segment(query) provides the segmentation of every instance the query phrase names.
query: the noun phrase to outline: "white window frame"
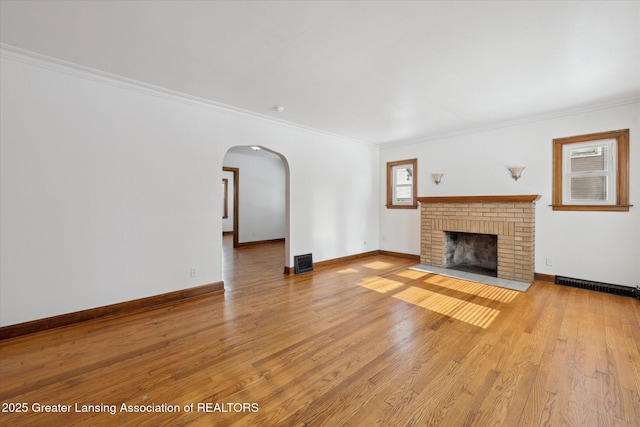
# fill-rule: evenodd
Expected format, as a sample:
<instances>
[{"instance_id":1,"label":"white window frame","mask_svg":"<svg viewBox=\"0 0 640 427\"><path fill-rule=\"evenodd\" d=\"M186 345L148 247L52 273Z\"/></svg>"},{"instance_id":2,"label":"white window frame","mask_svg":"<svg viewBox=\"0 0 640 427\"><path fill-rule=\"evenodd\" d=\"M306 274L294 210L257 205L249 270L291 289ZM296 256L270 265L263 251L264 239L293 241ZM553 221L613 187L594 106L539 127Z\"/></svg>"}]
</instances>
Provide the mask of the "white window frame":
<instances>
[{"instance_id":1,"label":"white window frame","mask_svg":"<svg viewBox=\"0 0 640 427\"><path fill-rule=\"evenodd\" d=\"M616 163L617 153L616 149L617 145L615 139L607 139L581 143L565 144L563 147L563 205L615 205L617 201L616 196L616 185L617 167ZM591 170L587 171L571 172L571 159L570 152L574 150L602 147L607 147L608 156L605 159L605 164L603 170ZM606 197L604 200L582 199L571 199L572 190L571 186L572 178L585 177L590 176L602 176L606 177Z\"/></svg>"}]
</instances>

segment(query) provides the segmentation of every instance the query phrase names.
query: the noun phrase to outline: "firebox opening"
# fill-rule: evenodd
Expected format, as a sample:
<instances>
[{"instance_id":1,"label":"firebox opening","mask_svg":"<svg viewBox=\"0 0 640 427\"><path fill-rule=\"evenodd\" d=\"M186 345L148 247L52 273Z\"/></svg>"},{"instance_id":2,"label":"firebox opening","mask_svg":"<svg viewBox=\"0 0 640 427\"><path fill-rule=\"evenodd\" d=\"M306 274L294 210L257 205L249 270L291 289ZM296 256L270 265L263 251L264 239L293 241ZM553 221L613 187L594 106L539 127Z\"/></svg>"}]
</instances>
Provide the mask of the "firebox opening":
<instances>
[{"instance_id":1,"label":"firebox opening","mask_svg":"<svg viewBox=\"0 0 640 427\"><path fill-rule=\"evenodd\" d=\"M444 253L444 267L451 269L485 275L493 277L497 277L497 235L456 232L445 232Z\"/></svg>"}]
</instances>

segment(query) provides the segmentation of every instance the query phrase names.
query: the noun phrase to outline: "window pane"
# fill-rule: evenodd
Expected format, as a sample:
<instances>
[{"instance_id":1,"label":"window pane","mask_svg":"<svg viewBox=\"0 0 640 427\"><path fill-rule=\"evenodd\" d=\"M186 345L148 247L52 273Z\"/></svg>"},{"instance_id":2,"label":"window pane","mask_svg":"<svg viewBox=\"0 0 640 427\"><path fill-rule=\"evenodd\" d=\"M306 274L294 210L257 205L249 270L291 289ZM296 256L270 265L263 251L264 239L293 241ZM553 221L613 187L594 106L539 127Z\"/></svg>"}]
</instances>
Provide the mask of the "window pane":
<instances>
[{"instance_id":1,"label":"window pane","mask_svg":"<svg viewBox=\"0 0 640 427\"><path fill-rule=\"evenodd\" d=\"M608 146L606 145L599 146L573 149L570 150L570 164L571 172L592 171L603 171L607 170Z\"/></svg>"},{"instance_id":2,"label":"window pane","mask_svg":"<svg viewBox=\"0 0 640 427\"><path fill-rule=\"evenodd\" d=\"M602 201L607 200L607 176L586 176L584 177L575 177L571 178L571 200L594 200Z\"/></svg>"},{"instance_id":3,"label":"window pane","mask_svg":"<svg viewBox=\"0 0 640 427\"><path fill-rule=\"evenodd\" d=\"M400 187L396 187L396 201L401 202L406 202L408 203L412 201L412 187L410 186L404 186Z\"/></svg>"},{"instance_id":4,"label":"window pane","mask_svg":"<svg viewBox=\"0 0 640 427\"><path fill-rule=\"evenodd\" d=\"M399 167L395 169L395 185L404 185L412 183L412 168L408 167Z\"/></svg>"}]
</instances>

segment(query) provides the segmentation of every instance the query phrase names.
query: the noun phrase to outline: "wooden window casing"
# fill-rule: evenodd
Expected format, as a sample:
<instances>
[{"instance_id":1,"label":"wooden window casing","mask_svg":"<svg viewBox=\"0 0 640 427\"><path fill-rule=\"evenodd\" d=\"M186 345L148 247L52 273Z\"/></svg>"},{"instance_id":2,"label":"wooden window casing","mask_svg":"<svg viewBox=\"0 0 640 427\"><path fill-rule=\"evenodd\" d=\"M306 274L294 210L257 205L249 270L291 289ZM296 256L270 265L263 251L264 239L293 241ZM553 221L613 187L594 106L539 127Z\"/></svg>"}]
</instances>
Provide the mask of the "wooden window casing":
<instances>
[{"instance_id":1,"label":"wooden window casing","mask_svg":"<svg viewBox=\"0 0 640 427\"><path fill-rule=\"evenodd\" d=\"M575 211L629 211L629 189L629 129L626 129L553 139L553 175L552 210ZM615 200L613 204L565 204L563 196L563 179L564 175L563 166L565 160L563 155L564 147L568 144L574 144L614 139L616 143L616 155L614 163L615 171Z\"/></svg>"},{"instance_id":2,"label":"wooden window casing","mask_svg":"<svg viewBox=\"0 0 640 427\"><path fill-rule=\"evenodd\" d=\"M418 205L417 198L417 159L411 159L407 160L397 161L387 163L387 194L386 207L390 209L417 209ZM395 196L398 186L396 183L393 172L396 168L402 166L409 166L412 172L411 181L411 199L408 203L399 202Z\"/></svg>"}]
</instances>

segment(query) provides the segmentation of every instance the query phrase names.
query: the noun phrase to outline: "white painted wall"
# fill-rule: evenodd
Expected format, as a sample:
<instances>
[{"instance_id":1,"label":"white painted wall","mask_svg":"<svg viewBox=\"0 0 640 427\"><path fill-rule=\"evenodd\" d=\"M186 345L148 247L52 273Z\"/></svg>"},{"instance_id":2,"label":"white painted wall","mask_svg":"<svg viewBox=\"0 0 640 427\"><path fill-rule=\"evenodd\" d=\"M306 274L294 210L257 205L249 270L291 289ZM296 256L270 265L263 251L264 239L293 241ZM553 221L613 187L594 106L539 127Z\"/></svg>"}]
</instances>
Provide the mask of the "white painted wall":
<instances>
[{"instance_id":1,"label":"white painted wall","mask_svg":"<svg viewBox=\"0 0 640 427\"><path fill-rule=\"evenodd\" d=\"M380 171L384 170L386 162L418 157L418 196L454 195L539 194L543 197L536 204L535 272L539 273L572 277L637 287L640 282L640 102L561 116L426 141L416 144L382 148L380 155ZM554 211L550 208L552 187L552 140L556 138L626 128L630 128L630 201L636 205L627 212L574 212ZM419 227L419 210L390 210L380 207L380 229L381 249L413 254L420 254ZM526 166L521 179L517 182L512 179L508 170L509 166ZM430 175L437 172L445 174L439 186L434 183ZM385 195L385 177L382 173L379 178L381 201ZM546 266L546 257L551 257L553 266Z\"/></svg>"},{"instance_id":2,"label":"white painted wall","mask_svg":"<svg viewBox=\"0 0 640 427\"><path fill-rule=\"evenodd\" d=\"M316 262L378 249L419 254L419 211L384 209L385 162L415 157L419 158L419 195L513 194L537 193L544 197L538 202L536 228L536 271L635 286L640 282L640 185L639 108L638 103L380 150L345 139L291 126L97 74L2 50L0 80L0 326L8 325L221 281L222 188L220 184L224 155L232 146L259 144L285 156L290 172L286 265L293 266L293 256L311 252ZM629 213L555 212L548 207L551 195L551 142L552 138L622 128L631 128L631 202L636 204ZM527 167L520 182L512 181L506 167L523 164ZM432 172L446 173L439 187L429 179ZM555 261L551 268L543 263L547 255ZM197 268L197 277L189 277L190 266Z\"/></svg>"},{"instance_id":3,"label":"white painted wall","mask_svg":"<svg viewBox=\"0 0 640 427\"><path fill-rule=\"evenodd\" d=\"M0 168L1 172L0 211L0 326L8 325L221 281L222 201L221 177L224 155L231 146L260 144L284 155L290 166L290 189L288 265L293 266L293 255L312 252L316 261L342 257L378 248L378 149L348 140L272 121L70 67L2 50L0 79ZM190 266L197 268L197 278L188 277Z\"/></svg>"},{"instance_id":4,"label":"white painted wall","mask_svg":"<svg viewBox=\"0 0 640 427\"><path fill-rule=\"evenodd\" d=\"M224 156L223 166L239 168L239 232L238 239L239 243L243 243L284 238L286 234L286 199L285 195L286 185L285 167L281 158L266 150L254 151L249 147L234 147Z\"/></svg>"}]
</instances>

